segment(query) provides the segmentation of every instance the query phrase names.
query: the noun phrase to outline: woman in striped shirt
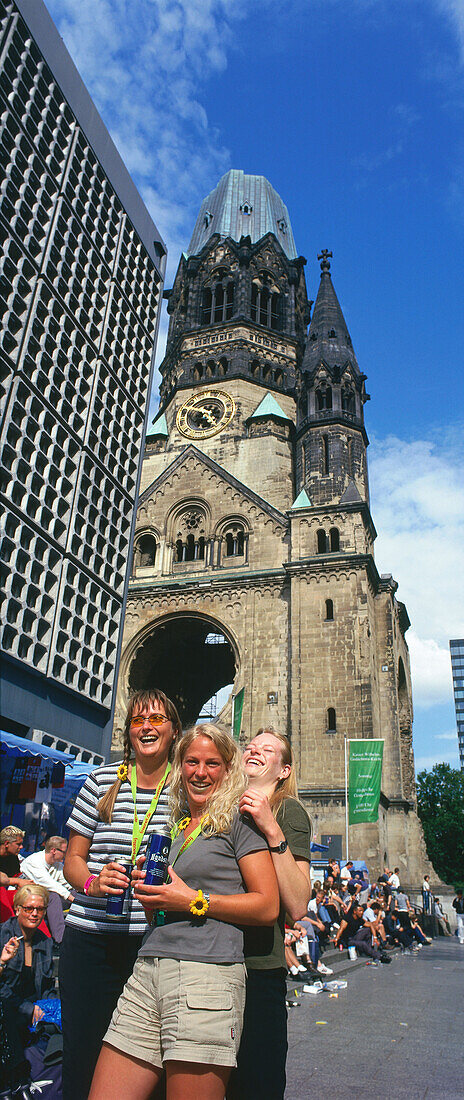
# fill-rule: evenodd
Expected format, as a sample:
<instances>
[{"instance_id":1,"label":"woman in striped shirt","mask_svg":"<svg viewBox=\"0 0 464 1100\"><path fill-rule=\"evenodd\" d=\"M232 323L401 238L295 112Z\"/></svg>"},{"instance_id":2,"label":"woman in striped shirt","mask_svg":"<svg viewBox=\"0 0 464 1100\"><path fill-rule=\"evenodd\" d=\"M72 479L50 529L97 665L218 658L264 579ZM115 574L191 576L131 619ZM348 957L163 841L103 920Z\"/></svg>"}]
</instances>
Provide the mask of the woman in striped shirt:
<instances>
[{"instance_id":1,"label":"woman in striped shirt","mask_svg":"<svg viewBox=\"0 0 464 1100\"><path fill-rule=\"evenodd\" d=\"M140 903L130 896L129 912L117 920L107 918L106 907L108 897L120 895L130 882L122 865L134 864L142 843L168 821L168 792L170 761L177 736L181 733L180 720L174 705L160 690L134 694L129 702L124 731L123 760L97 769L89 776L81 789L68 822L71 831L64 869L66 877L77 893L66 922L66 928L60 954L59 976L64 1038L63 1074L63 1094L67 1100L85 1100L88 1094L97 1057L116 1002L133 968L146 928L145 914Z\"/></svg>"}]
</instances>

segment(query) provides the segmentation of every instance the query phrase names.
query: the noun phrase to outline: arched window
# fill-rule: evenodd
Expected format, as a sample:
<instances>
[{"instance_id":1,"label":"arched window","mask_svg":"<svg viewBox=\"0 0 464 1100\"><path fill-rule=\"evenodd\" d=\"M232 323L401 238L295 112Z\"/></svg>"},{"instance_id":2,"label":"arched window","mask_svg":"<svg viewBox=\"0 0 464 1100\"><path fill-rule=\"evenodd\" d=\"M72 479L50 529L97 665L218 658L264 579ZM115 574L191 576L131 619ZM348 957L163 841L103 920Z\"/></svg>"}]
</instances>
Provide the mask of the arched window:
<instances>
[{"instance_id":1,"label":"arched window","mask_svg":"<svg viewBox=\"0 0 464 1100\"><path fill-rule=\"evenodd\" d=\"M215 323L221 323L232 318L234 311L234 281L223 278L215 282L212 287L204 287L202 292L201 321L202 325L207 325Z\"/></svg>"},{"instance_id":2,"label":"arched window","mask_svg":"<svg viewBox=\"0 0 464 1100\"><path fill-rule=\"evenodd\" d=\"M202 298L201 321L202 325L207 325L211 323L212 305L212 293L211 288L207 287L203 289Z\"/></svg>"},{"instance_id":3,"label":"arched window","mask_svg":"<svg viewBox=\"0 0 464 1100\"><path fill-rule=\"evenodd\" d=\"M323 384L317 389L316 394L317 409L320 411L332 409L332 389L330 385Z\"/></svg>"},{"instance_id":4,"label":"arched window","mask_svg":"<svg viewBox=\"0 0 464 1100\"><path fill-rule=\"evenodd\" d=\"M332 733L336 732L336 710L332 707L327 708L327 732Z\"/></svg>"},{"instance_id":5,"label":"arched window","mask_svg":"<svg viewBox=\"0 0 464 1100\"><path fill-rule=\"evenodd\" d=\"M205 518L201 506L192 505L179 515L179 524L176 531L174 545L174 564L196 562L205 560L206 541Z\"/></svg>"},{"instance_id":6,"label":"arched window","mask_svg":"<svg viewBox=\"0 0 464 1100\"><path fill-rule=\"evenodd\" d=\"M224 376L227 374L228 370L228 362L226 358L222 357L219 361L219 375Z\"/></svg>"},{"instance_id":7,"label":"arched window","mask_svg":"<svg viewBox=\"0 0 464 1100\"><path fill-rule=\"evenodd\" d=\"M251 320L273 330L280 330L281 326L281 294L277 291L271 291L266 287L257 282L253 282L251 294Z\"/></svg>"},{"instance_id":8,"label":"arched window","mask_svg":"<svg viewBox=\"0 0 464 1100\"><path fill-rule=\"evenodd\" d=\"M236 557L244 555L245 547L245 535L243 527L236 524L225 533L225 557Z\"/></svg>"},{"instance_id":9,"label":"arched window","mask_svg":"<svg viewBox=\"0 0 464 1100\"><path fill-rule=\"evenodd\" d=\"M140 537L137 543L136 547L135 564L141 567L153 567L155 563L157 545L154 536L150 534L145 534Z\"/></svg>"},{"instance_id":10,"label":"arched window","mask_svg":"<svg viewBox=\"0 0 464 1100\"><path fill-rule=\"evenodd\" d=\"M326 613L325 617L326 621L333 621L334 617L333 608L333 602L330 598L325 600L325 605Z\"/></svg>"},{"instance_id":11,"label":"arched window","mask_svg":"<svg viewBox=\"0 0 464 1100\"><path fill-rule=\"evenodd\" d=\"M317 530L317 553L327 553L327 539L326 532L322 529Z\"/></svg>"},{"instance_id":12,"label":"arched window","mask_svg":"<svg viewBox=\"0 0 464 1100\"><path fill-rule=\"evenodd\" d=\"M220 284L216 284L214 291L214 322L222 322L224 311L224 287Z\"/></svg>"},{"instance_id":13,"label":"arched window","mask_svg":"<svg viewBox=\"0 0 464 1100\"><path fill-rule=\"evenodd\" d=\"M342 410L348 413L353 414L355 413L355 396L353 392L350 388L346 388L342 390L341 398L342 406Z\"/></svg>"},{"instance_id":14,"label":"arched window","mask_svg":"<svg viewBox=\"0 0 464 1100\"><path fill-rule=\"evenodd\" d=\"M264 326L268 326L268 316L270 301L270 295L269 290L265 287L263 287L260 292L259 315L259 323Z\"/></svg>"},{"instance_id":15,"label":"arched window","mask_svg":"<svg viewBox=\"0 0 464 1100\"><path fill-rule=\"evenodd\" d=\"M339 551L340 547L340 543L339 532L337 528L333 527L329 531L330 547L330 551L335 552Z\"/></svg>"}]
</instances>

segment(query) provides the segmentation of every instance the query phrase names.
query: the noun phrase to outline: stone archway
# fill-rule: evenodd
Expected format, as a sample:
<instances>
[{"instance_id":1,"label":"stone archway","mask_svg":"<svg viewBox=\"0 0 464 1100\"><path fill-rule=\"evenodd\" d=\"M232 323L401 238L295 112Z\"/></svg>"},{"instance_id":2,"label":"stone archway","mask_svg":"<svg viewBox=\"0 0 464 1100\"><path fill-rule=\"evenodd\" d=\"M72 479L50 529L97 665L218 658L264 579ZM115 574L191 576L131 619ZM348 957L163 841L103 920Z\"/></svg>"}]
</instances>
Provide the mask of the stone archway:
<instances>
[{"instance_id":1,"label":"stone archway","mask_svg":"<svg viewBox=\"0 0 464 1100\"><path fill-rule=\"evenodd\" d=\"M176 704L184 727L196 721L205 703L221 688L233 682L238 668L238 656L234 645L221 624L210 617L197 614L178 614L158 622L143 639L134 654L128 668L128 686L130 692L147 688L160 687Z\"/></svg>"}]
</instances>

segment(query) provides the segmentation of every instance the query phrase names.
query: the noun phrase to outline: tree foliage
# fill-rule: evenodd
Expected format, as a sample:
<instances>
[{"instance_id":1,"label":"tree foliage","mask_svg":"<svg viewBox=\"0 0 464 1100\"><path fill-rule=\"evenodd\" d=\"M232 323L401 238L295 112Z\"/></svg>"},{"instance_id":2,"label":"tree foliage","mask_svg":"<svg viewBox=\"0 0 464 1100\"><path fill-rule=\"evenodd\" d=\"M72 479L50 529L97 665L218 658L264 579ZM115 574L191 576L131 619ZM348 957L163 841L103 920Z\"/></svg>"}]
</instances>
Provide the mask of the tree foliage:
<instances>
[{"instance_id":1,"label":"tree foliage","mask_svg":"<svg viewBox=\"0 0 464 1100\"><path fill-rule=\"evenodd\" d=\"M418 812L423 828L428 855L436 871L445 882L452 884L464 882L464 773L445 763L435 765L429 773L425 770L418 774L417 783Z\"/></svg>"}]
</instances>

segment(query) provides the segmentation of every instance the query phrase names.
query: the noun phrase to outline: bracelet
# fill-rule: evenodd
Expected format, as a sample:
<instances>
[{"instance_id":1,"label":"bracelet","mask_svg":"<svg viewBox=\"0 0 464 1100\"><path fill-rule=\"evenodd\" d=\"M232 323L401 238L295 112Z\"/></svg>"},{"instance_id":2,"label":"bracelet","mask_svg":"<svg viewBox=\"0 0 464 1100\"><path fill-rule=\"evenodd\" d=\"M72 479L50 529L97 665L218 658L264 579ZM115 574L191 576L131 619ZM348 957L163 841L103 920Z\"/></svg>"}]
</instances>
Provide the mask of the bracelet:
<instances>
[{"instance_id":1,"label":"bracelet","mask_svg":"<svg viewBox=\"0 0 464 1100\"><path fill-rule=\"evenodd\" d=\"M197 917L204 917L209 909L210 901L210 895L199 889L195 897L189 904L189 909L192 914Z\"/></svg>"},{"instance_id":2,"label":"bracelet","mask_svg":"<svg viewBox=\"0 0 464 1100\"><path fill-rule=\"evenodd\" d=\"M98 876L94 874L91 874L86 881L83 887L83 891L84 895L88 896L89 889L90 885L94 879L98 878Z\"/></svg>"}]
</instances>

